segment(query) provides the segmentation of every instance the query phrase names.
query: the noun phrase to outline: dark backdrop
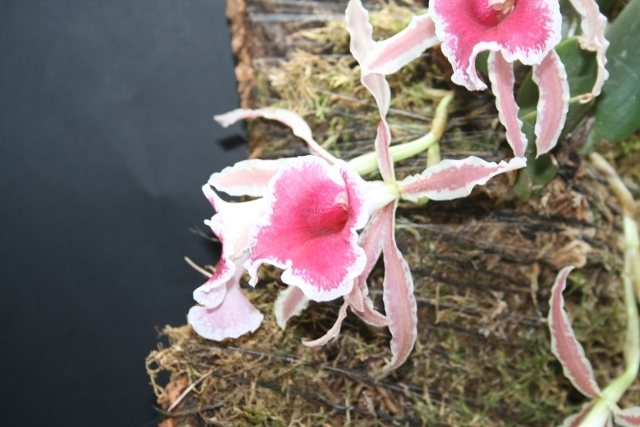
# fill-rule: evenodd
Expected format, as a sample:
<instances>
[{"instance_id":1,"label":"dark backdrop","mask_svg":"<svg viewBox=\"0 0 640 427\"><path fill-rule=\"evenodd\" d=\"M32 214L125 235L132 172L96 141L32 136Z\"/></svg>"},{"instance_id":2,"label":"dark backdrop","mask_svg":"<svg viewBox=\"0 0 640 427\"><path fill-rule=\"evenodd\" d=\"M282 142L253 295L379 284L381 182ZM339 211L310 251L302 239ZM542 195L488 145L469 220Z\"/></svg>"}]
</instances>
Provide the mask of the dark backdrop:
<instances>
[{"instance_id":1,"label":"dark backdrop","mask_svg":"<svg viewBox=\"0 0 640 427\"><path fill-rule=\"evenodd\" d=\"M193 303L191 293L204 279L181 260L185 254L202 263L214 261L213 248L188 230L200 226L213 212L199 189L211 173L244 157L246 147L232 138L240 129L222 130L210 116L238 107L230 37L222 0L17 0L0 2L0 390L1 425L14 426L153 426L155 401L144 367L144 358L157 344L156 326L185 324L187 311Z\"/></svg>"}]
</instances>

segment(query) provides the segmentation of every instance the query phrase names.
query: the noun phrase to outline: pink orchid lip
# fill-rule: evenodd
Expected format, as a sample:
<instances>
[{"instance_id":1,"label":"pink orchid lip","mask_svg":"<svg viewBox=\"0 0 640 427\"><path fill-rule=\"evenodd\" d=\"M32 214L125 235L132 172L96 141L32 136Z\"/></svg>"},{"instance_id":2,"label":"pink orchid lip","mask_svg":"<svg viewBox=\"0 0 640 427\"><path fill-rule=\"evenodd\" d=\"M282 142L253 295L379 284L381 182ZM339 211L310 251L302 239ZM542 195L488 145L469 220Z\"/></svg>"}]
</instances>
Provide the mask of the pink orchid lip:
<instances>
[{"instance_id":1,"label":"pink orchid lip","mask_svg":"<svg viewBox=\"0 0 640 427\"><path fill-rule=\"evenodd\" d=\"M512 5L506 2L486 0L431 0L429 8L429 12L435 24L435 30L438 37L442 42L442 51L449 59L454 69L452 80L456 83L464 86L471 90L481 90L486 88L485 83L480 80L475 69L475 60L478 53L487 50L500 51L508 62L518 60L528 65L540 63L549 50L559 43L561 36L561 16L557 0L514 0ZM503 8L497 11L495 6Z\"/></svg>"},{"instance_id":2,"label":"pink orchid lip","mask_svg":"<svg viewBox=\"0 0 640 427\"><path fill-rule=\"evenodd\" d=\"M290 160L270 182L270 191L266 197L267 213L251 231L250 239L251 259L244 264L251 276L250 284L254 285L257 281L257 270L262 263L267 263L285 270L282 276L283 282L300 288L307 298L316 301L329 301L345 295L351 291L354 280L363 270L366 260L364 252L357 244L358 236L356 231L365 225L370 215L364 182L361 177L350 170L345 162L338 161L331 167L324 160L311 156L305 156Z\"/></svg>"}]
</instances>

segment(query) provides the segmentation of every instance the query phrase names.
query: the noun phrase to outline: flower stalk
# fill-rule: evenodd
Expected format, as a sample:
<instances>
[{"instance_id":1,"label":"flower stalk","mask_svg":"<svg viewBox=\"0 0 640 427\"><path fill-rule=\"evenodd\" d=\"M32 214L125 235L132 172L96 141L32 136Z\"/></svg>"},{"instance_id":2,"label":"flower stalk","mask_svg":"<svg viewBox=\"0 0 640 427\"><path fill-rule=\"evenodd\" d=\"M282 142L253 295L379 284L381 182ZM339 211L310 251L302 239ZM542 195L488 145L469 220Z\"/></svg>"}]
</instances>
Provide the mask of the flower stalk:
<instances>
[{"instance_id":1,"label":"flower stalk","mask_svg":"<svg viewBox=\"0 0 640 427\"><path fill-rule=\"evenodd\" d=\"M439 148L437 145L446 129L448 117L448 109L453 99L453 93L449 92L439 101L434 114L431 130L423 136L415 140L405 143L396 145L389 147L389 152L394 163L414 156L426 150L427 150L428 159L427 163L429 166L439 163ZM360 175L364 176L377 170L378 168L378 154L375 152L369 152L350 160L348 163L351 168ZM431 156L432 160L428 160Z\"/></svg>"}]
</instances>

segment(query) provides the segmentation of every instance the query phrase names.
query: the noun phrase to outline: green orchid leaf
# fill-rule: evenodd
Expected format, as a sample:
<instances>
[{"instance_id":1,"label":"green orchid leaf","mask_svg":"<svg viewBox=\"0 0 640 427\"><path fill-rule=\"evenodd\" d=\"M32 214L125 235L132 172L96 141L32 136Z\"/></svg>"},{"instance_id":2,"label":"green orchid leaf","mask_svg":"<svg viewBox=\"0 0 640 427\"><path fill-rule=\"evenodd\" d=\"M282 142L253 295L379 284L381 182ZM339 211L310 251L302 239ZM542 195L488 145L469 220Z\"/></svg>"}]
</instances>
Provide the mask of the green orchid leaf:
<instances>
[{"instance_id":1,"label":"green orchid leaf","mask_svg":"<svg viewBox=\"0 0 640 427\"><path fill-rule=\"evenodd\" d=\"M595 124L588 139L587 148L600 141L617 142L627 137L640 127L640 55L638 55L638 46L640 46L640 0L631 0L613 23L607 28L606 37L610 43L607 53L607 68L610 74L609 78L603 87L601 95L597 99L595 111Z\"/></svg>"}]
</instances>

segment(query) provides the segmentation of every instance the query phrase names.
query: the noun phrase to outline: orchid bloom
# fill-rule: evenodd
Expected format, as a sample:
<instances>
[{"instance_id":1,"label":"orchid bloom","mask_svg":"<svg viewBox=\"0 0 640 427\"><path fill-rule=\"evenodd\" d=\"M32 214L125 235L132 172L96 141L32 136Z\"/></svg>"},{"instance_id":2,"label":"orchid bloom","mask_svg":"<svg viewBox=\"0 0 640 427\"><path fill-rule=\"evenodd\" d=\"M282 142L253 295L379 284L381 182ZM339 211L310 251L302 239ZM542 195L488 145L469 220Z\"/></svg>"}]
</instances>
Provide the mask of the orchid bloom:
<instances>
[{"instance_id":1,"label":"orchid bloom","mask_svg":"<svg viewBox=\"0 0 640 427\"><path fill-rule=\"evenodd\" d=\"M206 338L218 341L228 338L236 338L246 333L255 331L264 318L244 296L240 288L240 281L245 269L244 263L250 260L249 233L251 228L267 211L266 201L262 197L267 190L270 180L283 166L285 160L246 160L212 175L203 191L217 213L210 220L205 222L223 244L221 258L215 272L204 284L194 291L194 298L199 305L192 307L188 316L189 322L197 333ZM328 161L336 159L318 146L312 138L310 129L300 117L285 110L271 109L262 110L237 110L215 118L225 127L239 119L249 117L265 117L280 121L290 126L309 146ZM258 198L249 202L231 203L223 201L210 187L233 196L245 195Z\"/></svg>"},{"instance_id":2,"label":"orchid bloom","mask_svg":"<svg viewBox=\"0 0 640 427\"><path fill-rule=\"evenodd\" d=\"M260 159L241 162L225 171L212 182L218 189L229 192L229 186L239 191L232 194L259 195L250 187L255 178L263 179L268 177L268 187L264 193L265 213L250 229L250 257L244 264L251 277L250 284L255 285L258 279L257 270L261 264L266 263L283 269L282 281L291 286L281 292L275 304L276 322L283 328L290 317L297 315L307 306L309 300L326 301L344 297L355 313L372 325L383 326L389 324L389 320L374 310L366 289L362 289L362 282L356 283L363 271L371 272L379 251L371 264L366 236L368 232L358 236L357 231L376 220L369 221L370 215L397 198L395 190L381 182L366 182L344 162L323 151L313 139L303 119L289 111L277 109L237 110L216 118L226 126L240 119L261 117L277 120L290 126L296 135L304 138L318 157L310 156L282 160L276 173L271 174L271 168L264 175L259 172ZM320 340L306 342L310 345L318 345L329 340L333 335L328 334ZM243 166L246 162L254 162L251 169ZM342 312L346 315L346 304Z\"/></svg>"},{"instance_id":3,"label":"orchid bloom","mask_svg":"<svg viewBox=\"0 0 640 427\"><path fill-rule=\"evenodd\" d=\"M561 41L561 16L557 0L431 0L428 13L415 17L405 29L388 39L380 42L368 53L362 66L364 75L376 74L383 75L393 73L419 56L427 48L442 42L442 50L452 64L453 72L452 81L471 90L483 90L487 86L478 76L475 65L477 55L483 51L490 51L488 69L500 120L506 128L506 137L516 157L524 156L527 144L513 93L514 79L512 64L516 59L533 67L533 79L538 85L540 94L537 109L537 120L535 128L537 152L538 156L551 150L555 145L564 125L569 101L569 87L564 66L553 49ZM582 48L596 51L598 66L598 77L591 94L582 100L587 101L598 94L607 77L605 53L608 43L604 38L606 19L599 11L595 0L571 0L574 6L582 16Z\"/></svg>"},{"instance_id":4,"label":"orchid bloom","mask_svg":"<svg viewBox=\"0 0 640 427\"><path fill-rule=\"evenodd\" d=\"M566 267L560 271L551 292L550 307L548 322L551 333L551 350L561 363L565 375L580 392L591 399L579 412L567 418L561 426L566 427L604 427L612 425L612 415L617 425L628 427L635 427L640 426L640 407L635 407L622 410L617 406L617 402L628 387L634 380L638 371L639 358L638 345L638 318L637 309L633 295L633 286L629 278L625 278L625 298L628 302L627 307L628 320L630 324L627 337L634 345L629 348L625 348L625 359L627 367L624 373L603 390L597 385L592 367L586 356L583 348L576 338L564 308L564 301L562 293L566 286L566 280L573 267Z\"/></svg>"},{"instance_id":5,"label":"orchid bloom","mask_svg":"<svg viewBox=\"0 0 640 427\"><path fill-rule=\"evenodd\" d=\"M276 303L276 315L279 324L284 325L286 319L302 309L310 299L325 301L350 294L361 317L373 324L387 325L386 318L375 311L362 293L353 289L355 280L367 265L365 251L359 246L357 231L367 223L371 212L393 200L395 195L389 195L384 184L366 182L356 173L323 149L312 139L309 127L300 116L286 110L268 108L259 110L236 110L215 118L226 126L240 119L261 117L279 121L291 127L294 133L304 139L317 156L275 160L246 160L213 175L203 190L217 213L208 224L222 243L222 256L215 273L208 281L194 292L194 298L200 305L193 307L189 314L189 322L202 337L217 340L253 332L260 324L263 316L241 295L239 280L246 269L250 273L252 286L257 283L257 269L263 262L284 268L282 281L301 291L288 290L283 292ZM223 201L210 187L233 196L249 196L258 198L249 202L231 203ZM294 309L290 312L292 301L296 301Z\"/></svg>"}]
</instances>

